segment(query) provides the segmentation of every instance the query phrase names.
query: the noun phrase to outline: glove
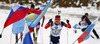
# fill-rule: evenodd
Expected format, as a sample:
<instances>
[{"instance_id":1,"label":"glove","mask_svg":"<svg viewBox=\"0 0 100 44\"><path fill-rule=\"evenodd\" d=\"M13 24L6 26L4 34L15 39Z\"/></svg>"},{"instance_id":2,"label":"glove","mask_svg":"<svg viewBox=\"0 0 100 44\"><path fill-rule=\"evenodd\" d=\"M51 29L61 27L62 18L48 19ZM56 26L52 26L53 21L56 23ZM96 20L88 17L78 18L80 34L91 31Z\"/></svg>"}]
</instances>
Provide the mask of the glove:
<instances>
[{"instance_id":1,"label":"glove","mask_svg":"<svg viewBox=\"0 0 100 44\"><path fill-rule=\"evenodd\" d=\"M69 20L66 20L67 23L69 23Z\"/></svg>"},{"instance_id":2,"label":"glove","mask_svg":"<svg viewBox=\"0 0 100 44\"><path fill-rule=\"evenodd\" d=\"M49 23L52 22L52 18L51 20L50 18Z\"/></svg>"},{"instance_id":3,"label":"glove","mask_svg":"<svg viewBox=\"0 0 100 44\"><path fill-rule=\"evenodd\" d=\"M77 30L74 30L75 33L77 33Z\"/></svg>"},{"instance_id":4,"label":"glove","mask_svg":"<svg viewBox=\"0 0 100 44\"><path fill-rule=\"evenodd\" d=\"M0 38L2 38L2 34L0 34Z\"/></svg>"}]
</instances>

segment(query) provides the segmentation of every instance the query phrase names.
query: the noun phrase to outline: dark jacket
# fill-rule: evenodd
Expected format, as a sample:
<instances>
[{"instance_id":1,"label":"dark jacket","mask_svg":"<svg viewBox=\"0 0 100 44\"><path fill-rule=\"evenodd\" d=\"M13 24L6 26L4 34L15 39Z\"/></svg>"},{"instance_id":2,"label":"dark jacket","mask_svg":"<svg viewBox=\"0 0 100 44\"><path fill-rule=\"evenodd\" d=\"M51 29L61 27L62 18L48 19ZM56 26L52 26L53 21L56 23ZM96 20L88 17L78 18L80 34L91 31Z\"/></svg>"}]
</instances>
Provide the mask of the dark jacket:
<instances>
[{"instance_id":1,"label":"dark jacket","mask_svg":"<svg viewBox=\"0 0 100 44\"><path fill-rule=\"evenodd\" d=\"M90 25L91 23L92 22L88 19L90 18L88 18L84 15L85 16L82 16L81 20L85 19L87 24ZM79 25L82 25L80 23L79 21Z\"/></svg>"}]
</instances>

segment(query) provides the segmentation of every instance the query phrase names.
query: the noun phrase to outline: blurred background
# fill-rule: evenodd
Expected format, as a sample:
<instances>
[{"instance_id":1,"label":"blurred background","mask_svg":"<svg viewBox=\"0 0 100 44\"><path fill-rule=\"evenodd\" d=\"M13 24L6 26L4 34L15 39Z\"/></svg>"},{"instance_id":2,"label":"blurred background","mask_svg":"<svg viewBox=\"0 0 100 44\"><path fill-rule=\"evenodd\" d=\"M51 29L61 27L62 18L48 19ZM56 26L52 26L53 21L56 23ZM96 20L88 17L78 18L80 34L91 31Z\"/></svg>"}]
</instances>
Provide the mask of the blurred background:
<instances>
[{"instance_id":1,"label":"blurred background","mask_svg":"<svg viewBox=\"0 0 100 44\"><path fill-rule=\"evenodd\" d=\"M51 8L55 8L58 7L56 6L65 8L70 7L84 7L82 6L87 7L88 10L91 6L97 8L99 11L100 7L100 0L52 0ZM2 4L7 4L20 3L18 4L22 3L23 5L27 4L25 5L29 4L33 4L37 6L39 5L43 6L47 4L48 0L0 0L0 8L3 8L5 5ZM8 6L10 5L6 5ZM8 7L8 8L9 8L10 7Z\"/></svg>"}]
</instances>

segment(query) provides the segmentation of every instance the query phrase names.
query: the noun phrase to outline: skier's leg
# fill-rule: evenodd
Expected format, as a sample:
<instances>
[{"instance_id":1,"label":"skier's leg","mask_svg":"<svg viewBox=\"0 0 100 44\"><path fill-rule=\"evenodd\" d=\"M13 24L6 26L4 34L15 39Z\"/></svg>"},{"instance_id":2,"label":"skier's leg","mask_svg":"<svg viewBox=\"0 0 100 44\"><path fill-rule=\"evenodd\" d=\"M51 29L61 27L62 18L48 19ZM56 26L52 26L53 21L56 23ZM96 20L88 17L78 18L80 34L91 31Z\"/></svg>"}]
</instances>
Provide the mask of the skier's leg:
<instances>
[{"instance_id":1,"label":"skier's leg","mask_svg":"<svg viewBox=\"0 0 100 44\"><path fill-rule=\"evenodd\" d=\"M18 43L18 34L16 34L16 43Z\"/></svg>"},{"instance_id":2,"label":"skier's leg","mask_svg":"<svg viewBox=\"0 0 100 44\"><path fill-rule=\"evenodd\" d=\"M37 41L38 31L36 27L35 37L35 41L34 39L35 43L36 44L37 44ZM39 29L39 28L38 27L38 29Z\"/></svg>"},{"instance_id":3,"label":"skier's leg","mask_svg":"<svg viewBox=\"0 0 100 44\"><path fill-rule=\"evenodd\" d=\"M38 31L40 28L40 22L39 22L36 27L36 30L35 41L37 41Z\"/></svg>"},{"instance_id":4,"label":"skier's leg","mask_svg":"<svg viewBox=\"0 0 100 44\"><path fill-rule=\"evenodd\" d=\"M60 44L59 40L60 38L61 37L57 37L56 40L55 44Z\"/></svg>"},{"instance_id":5,"label":"skier's leg","mask_svg":"<svg viewBox=\"0 0 100 44\"><path fill-rule=\"evenodd\" d=\"M35 31L33 29L33 42L35 38Z\"/></svg>"},{"instance_id":6,"label":"skier's leg","mask_svg":"<svg viewBox=\"0 0 100 44\"><path fill-rule=\"evenodd\" d=\"M85 28L83 28L82 31L83 32L87 29Z\"/></svg>"},{"instance_id":7,"label":"skier's leg","mask_svg":"<svg viewBox=\"0 0 100 44\"><path fill-rule=\"evenodd\" d=\"M53 44L52 40L51 42L50 40L50 44Z\"/></svg>"},{"instance_id":8,"label":"skier's leg","mask_svg":"<svg viewBox=\"0 0 100 44\"><path fill-rule=\"evenodd\" d=\"M54 38L51 34L50 37L50 44L54 44Z\"/></svg>"},{"instance_id":9,"label":"skier's leg","mask_svg":"<svg viewBox=\"0 0 100 44\"><path fill-rule=\"evenodd\" d=\"M97 38L98 40L99 38L99 36L95 30L94 28L93 31L92 31Z\"/></svg>"},{"instance_id":10,"label":"skier's leg","mask_svg":"<svg viewBox=\"0 0 100 44\"><path fill-rule=\"evenodd\" d=\"M38 30L36 29L35 41L37 41L38 34ZM38 29L39 29L39 28L38 27Z\"/></svg>"},{"instance_id":11,"label":"skier's leg","mask_svg":"<svg viewBox=\"0 0 100 44\"><path fill-rule=\"evenodd\" d=\"M21 31L20 35L21 39L22 42L23 33Z\"/></svg>"},{"instance_id":12,"label":"skier's leg","mask_svg":"<svg viewBox=\"0 0 100 44\"><path fill-rule=\"evenodd\" d=\"M54 44L60 44L59 41Z\"/></svg>"},{"instance_id":13,"label":"skier's leg","mask_svg":"<svg viewBox=\"0 0 100 44\"><path fill-rule=\"evenodd\" d=\"M58 44L60 44L59 40L57 43Z\"/></svg>"}]
</instances>

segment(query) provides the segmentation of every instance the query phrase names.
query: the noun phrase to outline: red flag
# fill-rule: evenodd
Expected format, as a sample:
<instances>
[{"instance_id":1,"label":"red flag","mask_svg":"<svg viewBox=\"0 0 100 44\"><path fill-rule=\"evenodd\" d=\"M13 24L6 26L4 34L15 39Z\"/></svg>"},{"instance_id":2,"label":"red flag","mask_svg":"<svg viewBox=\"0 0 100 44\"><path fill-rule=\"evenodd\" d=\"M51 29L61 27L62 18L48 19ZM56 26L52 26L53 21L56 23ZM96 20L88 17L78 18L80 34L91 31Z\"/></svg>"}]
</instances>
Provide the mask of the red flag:
<instances>
[{"instance_id":1,"label":"red flag","mask_svg":"<svg viewBox=\"0 0 100 44\"><path fill-rule=\"evenodd\" d=\"M41 10L38 11L33 9L22 9L17 11L16 11L8 18L10 19L7 19L4 25L4 29L5 28L11 24L16 22L22 19L30 12L37 13L35 14L40 14L41 12Z\"/></svg>"}]
</instances>

